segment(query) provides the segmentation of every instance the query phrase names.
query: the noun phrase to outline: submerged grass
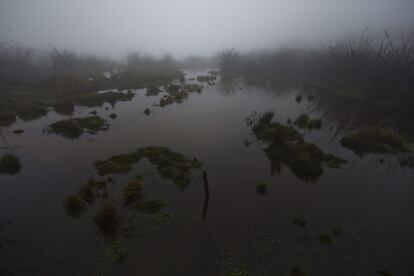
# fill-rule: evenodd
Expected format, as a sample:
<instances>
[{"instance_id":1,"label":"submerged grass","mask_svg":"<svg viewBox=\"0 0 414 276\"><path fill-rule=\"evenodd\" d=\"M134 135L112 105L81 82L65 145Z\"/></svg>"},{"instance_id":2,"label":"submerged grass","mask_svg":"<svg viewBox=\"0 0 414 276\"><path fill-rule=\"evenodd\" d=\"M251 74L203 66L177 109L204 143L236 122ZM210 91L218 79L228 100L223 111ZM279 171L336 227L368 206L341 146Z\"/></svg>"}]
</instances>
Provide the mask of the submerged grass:
<instances>
[{"instance_id":1,"label":"submerged grass","mask_svg":"<svg viewBox=\"0 0 414 276\"><path fill-rule=\"evenodd\" d=\"M404 138L396 132L392 130L387 128L373 127L363 127L357 131L344 136L340 141L343 146L353 151L358 155L363 155L369 153L391 153L412 152L414 149L414 145L405 140Z\"/></svg>"},{"instance_id":2,"label":"submerged grass","mask_svg":"<svg viewBox=\"0 0 414 276\"><path fill-rule=\"evenodd\" d=\"M64 137L72 139L79 138L82 134L82 133L86 131L91 134L95 134L99 131L104 131L108 129L109 125L106 120L103 119L98 116L91 116L83 118L77 118L65 120L58 121L50 125L49 124L48 132L58 134Z\"/></svg>"},{"instance_id":3,"label":"submerged grass","mask_svg":"<svg viewBox=\"0 0 414 276\"><path fill-rule=\"evenodd\" d=\"M0 173L5 174L12 175L17 174L20 172L21 168L21 164L19 160L15 155L11 154L4 154L0 159Z\"/></svg>"},{"instance_id":4,"label":"submerged grass","mask_svg":"<svg viewBox=\"0 0 414 276\"><path fill-rule=\"evenodd\" d=\"M346 162L346 161L331 154L326 154L315 145L304 141L302 134L297 131L294 127L272 122L274 116L274 112L266 112L258 117L252 124L252 130L257 139L268 144L264 150L267 156L271 161L273 170L280 172L283 164L287 165L296 176L303 180L310 181L318 179L324 173L323 165L332 168L339 168L341 164Z\"/></svg>"}]
</instances>

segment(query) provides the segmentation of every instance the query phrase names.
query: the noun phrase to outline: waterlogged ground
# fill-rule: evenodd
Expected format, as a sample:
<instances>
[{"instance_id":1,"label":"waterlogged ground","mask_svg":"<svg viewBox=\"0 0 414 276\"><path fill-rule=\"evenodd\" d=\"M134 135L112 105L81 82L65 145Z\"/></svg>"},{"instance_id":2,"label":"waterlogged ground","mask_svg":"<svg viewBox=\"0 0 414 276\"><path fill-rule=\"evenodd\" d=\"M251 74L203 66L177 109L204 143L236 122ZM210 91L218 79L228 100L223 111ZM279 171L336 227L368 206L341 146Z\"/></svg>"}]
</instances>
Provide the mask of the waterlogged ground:
<instances>
[{"instance_id":1,"label":"waterlogged ground","mask_svg":"<svg viewBox=\"0 0 414 276\"><path fill-rule=\"evenodd\" d=\"M157 106L165 93L147 97L145 90L137 90L132 100L96 108L76 107L73 116L62 116L51 111L44 117L27 123L20 121L3 131L0 154L12 153L19 158L22 166L19 175L0 174L0 275L323 275L414 275L413 239L414 171L402 166L395 156L366 154L362 158L341 146L335 125L322 116L322 129L295 129L304 134L304 141L315 144L327 154L332 154L347 161L334 169L322 164L323 174L310 180L294 173L283 163L279 174L273 167L264 150L269 144L258 140L246 120L267 111L274 111L273 122L293 121L304 112L312 118L320 118L320 114L312 112L313 101L297 101L298 91L275 91L247 86L240 79L224 86L219 80L210 86L205 82L201 93L191 93L179 103ZM129 173L113 175L112 183L126 182L139 174L144 180L142 196L146 200L157 200L163 204L162 215L150 217L157 223L135 221L133 237L120 236L108 249L108 239L97 233L95 214L105 199L98 198L77 218L70 217L63 208L64 200L85 185L90 178L100 179L93 162L151 146L163 146L188 158L197 158L204 168L191 171L190 183L183 188L172 181L161 177L155 165L145 159L133 164ZM59 120L91 116L91 110L108 122L108 129L90 133L86 130L77 138L66 138L46 130L49 125ZM206 201L202 170L207 171L209 196ZM187 79L202 75L206 72L187 72ZM25 129L24 133L14 134L14 129ZM122 224L129 224L124 215Z\"/></svg>"}]
</instances>

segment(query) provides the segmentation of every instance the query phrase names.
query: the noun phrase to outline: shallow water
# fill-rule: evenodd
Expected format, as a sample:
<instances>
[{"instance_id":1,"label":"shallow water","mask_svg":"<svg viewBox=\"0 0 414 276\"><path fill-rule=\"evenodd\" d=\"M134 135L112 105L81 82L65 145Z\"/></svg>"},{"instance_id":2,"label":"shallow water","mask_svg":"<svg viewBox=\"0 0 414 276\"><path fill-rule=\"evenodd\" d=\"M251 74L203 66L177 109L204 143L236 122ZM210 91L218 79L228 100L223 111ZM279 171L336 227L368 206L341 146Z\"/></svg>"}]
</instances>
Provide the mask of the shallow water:
<instances>
[{"instance_id":1,"label":"shallow water","mask_svg":"<svg viewBox=\"0 0 414 276\"><path fill-rule=\"evenodd\" d=\"M92 109L111 124L108 130L92 134L83 134L79 139L71 140L44 131L48 124L67 117L50 111L46 117L27 123L19 121L9 129L6 140L1 140L0 154L12 151L22 161L22 172L14 176L0 175L0 274L11 273L18 275L99 275L103 274L126 275L219 275L242 268L248 271L250 275L287 275L293 266L299 266L310 275L379 275L374 271L386 269L396 275L414 275L413 241L414 225L411 212L414 208L414 172L397 166L386 156L368 155L361 158L339 145L335 124L324 119L322 130L306 131L305 140L349 161L339 169L324 168L324 174L315 182L304 182L291 173L288 167L283 167L281 174L272 175L269 161L262 149L265 145L256 142L247 147L243 141L253 137L245 119L253 112L275 111L276 117L282 122L306 112L317 118L319 114L312 112L312 102L295 102L296 90L279 92L244 85L242 81L236 81L231 89L219 85L205 87L201 94L193 93L180 104L173 104L162 108L152 106L163 96L147 97L142 89L130 102L119 102L113 107L107 104L100 108L76 107L74 117L87 116ZM173 150L200 160L208 175L210 196L206 218L202 219L204 203L204 188L200 171L195 173L190 186L181 192L171 181L162 180L147 162L138 163L127 176L117 176L118 181L141 172L145 179L144 197L162 200L166 205L165 209L173 218L168 224L142 227L134 240L127 241L128 255L122 264L114 264L108 256L104 239L96 233L91 209L79 219L68 217L63 210L62 201L67 195L78 190L90 177L97 177L92 163L117 154L130 152L137 148L151 145L168 147ZM328 233L336 226L340 226L343 232L338 238L331 235L332 245L319 244L318 235ZM256 185L263 181L267 182L267 194L263 195L256 194ZM302 216L308 224L302 228L291 223L294 216ZM13 134L12 129L25 128L25 134ZM204 72L187 72L189 79ZM108 117L112 112L118 115L114 121ZM147 116L142 113L148 107L152 112ZM383 164L378 161L382 158L387 159Z\"/></svg>"}]
</instances>

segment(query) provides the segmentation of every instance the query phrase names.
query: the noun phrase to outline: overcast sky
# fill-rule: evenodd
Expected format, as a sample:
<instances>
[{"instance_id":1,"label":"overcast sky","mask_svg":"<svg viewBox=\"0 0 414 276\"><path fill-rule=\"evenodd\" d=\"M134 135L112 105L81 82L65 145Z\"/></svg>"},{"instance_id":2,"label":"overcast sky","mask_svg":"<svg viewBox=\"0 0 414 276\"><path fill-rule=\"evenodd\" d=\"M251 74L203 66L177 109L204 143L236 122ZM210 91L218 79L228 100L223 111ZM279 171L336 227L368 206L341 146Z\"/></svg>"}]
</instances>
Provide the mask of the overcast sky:
<instances>
[{"instance_id":1,"label":"overcast sky","mask_svg":"<svg viewBox=\"0 0 414 276\"><path fill-rule=\"evenodd\" d=\"M61 0L0 0L0 35L7 34L8 38L25 45L35 47L46 47L51 44L61 47L73 47L76 51L103 55L120 56L131 50L138 50L154 54L171 53L181 56L189 54L209 55L223 48L234 47L245 50L276 47L296 43L319 43L353 33L360 33L369 25L372 31L387 29L398 33L400 29L414 29L414 0L224 0Z\"/></svg>"}]
</instances>

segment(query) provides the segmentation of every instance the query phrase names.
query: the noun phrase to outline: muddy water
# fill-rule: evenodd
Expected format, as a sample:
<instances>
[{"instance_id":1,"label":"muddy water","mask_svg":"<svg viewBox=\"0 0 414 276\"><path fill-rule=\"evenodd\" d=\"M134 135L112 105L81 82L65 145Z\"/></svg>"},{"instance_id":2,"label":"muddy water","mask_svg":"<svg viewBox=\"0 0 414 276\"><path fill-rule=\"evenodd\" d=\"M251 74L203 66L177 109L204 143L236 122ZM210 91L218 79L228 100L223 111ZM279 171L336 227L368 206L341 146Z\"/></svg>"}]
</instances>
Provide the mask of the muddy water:
<instances>
[{"instance_id":1,"label":"muddy water","mask_svg":"<svg viewBox=\"0 0 414 276\"><path fill-rule=\"evenodd\" d=\"M201 94L193 93L180 104L173 104L162 108L152 106L163 96L148 97L140 89L132 100L98 108L76 107L74 117L87 116L92 109L110 122L109 130L92 135L84 134L78 139L72 140L43 132L46 125L67 117L51 112L45 117L28 123L19 122L11 127L1 145L0 153L13 152L22 161L22 172L14 176L0 175L0 274L37 275L220 275L233 271L247 271L250 275L288 275L292 266L299 266L310 275L378 275L375 271L386 270L398 275L414 275L413 239L414 181L413 171L400 168L386 158L384 163L378 162L384 156L368 155L361 158L340 146L334 124L324 119L322 129L305 132L305 140L349 161L339 169L324 168L324 174L315 182L304 182L291 173L288 167L283 167L280 174L271 174L270 162L263 151L264 144L256 142L249 146L244 145L244 139L252 139L251 130L244 120L253 112L275 111L276 118L282 122L306 112L315 117L320 115L311 111L312 103L294 101L298 91L274 91L245 85L239 79L231 87L219 85L205 86ZM204 203L204 188L200 171L194 174L191 185L184 190L179 190L172 182L161 179L148 163L140 162L128 176L118 176L118 180L141 173L145 179L144 197L162 200L172 218L169 223L139 229L135 239L125 241L129 253L122 264L115 264L108 256L105 240L97 234L93 220L94 210L88 210L79 220L66 216L61 203L67 195L78 190L90 177L96 177L93 162L116 154L131 152L137 147L163 146L200 160L208 174L210 194L206 218L202 218ZM263 181L267 183L267 193L263 195L256 194L256 186ZM303 217L307 227L299 227L291 222L294 216ZM331 245L320 244L319 237L323 233L330 235ZM12 134L15 127L27 130L21 135ZM330 233L334 227L340 227L342 233L336 236ZM113 111L118 115L114 121L108 117ZM152 112L148 117L142 113L148 107ZM196 76L201 72L189 72L188 77Z\"/></svg>"}]
</instances>

